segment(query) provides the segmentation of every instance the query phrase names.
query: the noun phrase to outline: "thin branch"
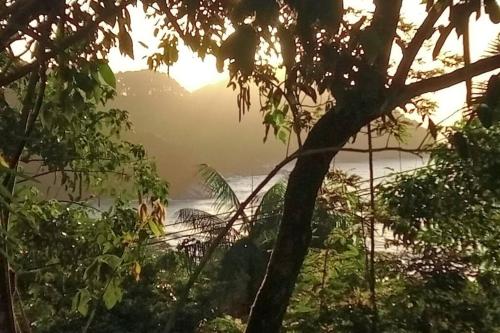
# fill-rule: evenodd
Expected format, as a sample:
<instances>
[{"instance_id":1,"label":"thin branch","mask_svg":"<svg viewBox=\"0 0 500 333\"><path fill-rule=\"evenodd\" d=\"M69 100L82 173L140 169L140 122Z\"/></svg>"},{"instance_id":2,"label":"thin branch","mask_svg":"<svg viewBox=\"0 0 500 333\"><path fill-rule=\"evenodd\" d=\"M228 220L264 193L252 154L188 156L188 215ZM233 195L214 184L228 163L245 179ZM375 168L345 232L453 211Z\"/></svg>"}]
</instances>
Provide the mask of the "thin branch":
<instances>
[{"instance_id":1,"label":"thin branch","mask_svg":"<svg viewBox=\"0 0 500 333\"><path fill-rule=\"evenodd\" d=\"M266 177L255 189L239 207L236 212L228 222L224 228L213 241L198 265L190 277L183 289L178 299L174 305L170 316L164 331L166 333L170 333L174 326L178 311L186 302L189 296L190 291L197 279L215 251L228 232L232 229L233 225L241 214L243 213L247 205L250 204L262 189L282 168L297 157L297 153L294 153L280 162Z\"/></svg>"},{"instance_id":2,"label":"thin branch","mask_svg":"<svg viewBox=\"0 0 500 333\"><path fill-rule=\"evenodd\" d=\"M369 178L370 200L370 266L369 282L370 292L370 300L373 313L373 317L371 323L371 332L376 333L378 330L378 313L376 299L376 286L375 263L375 199L374 178L373 155L373 147L372 138L371 123L367 123L368 134L369 160Z\"/></svg>"},{"instance_id":3,"label":"thin branch","mask_svg":"<svg viewBox=\"0 0 500 333\"><path fill-rule=\"evenodd\" d=\"M436 3L427 14L423 22L417 30L413 38L403 52L403 57L398 67L393 79L392 86L398 86L403 85L417 54L426 40L431 37L434 31L434 25L448 6L448 4Z\"/></svg>"},{"instance_id":4,"label":"thin branch","mask_svg":"<svg viewBox=\"0 0 500 333\"><path fill-rule=\"evenodd\" d=\"M59 172L64 173L62 172L75 173L101 173L106 174L106 173L119 175L124 177L129 175L123 172L116 171L110 170L84 170L62 169L57 169L55 170L51 170L45 171L29 177L25 179L20 180L16 183L23 183L28 181L32 181L37 178L50 174Z\"/></svg>"},{"instance_id":5,"label":"thin branch","mask_svg":"<svg viewBox=\"0 0 500 333\"><path fill-rule=\"evenodd\" d=\"M464 65L464 69L467 71L470 65L471 60L470 49L470 36L469 21L469 17L466 18L465 29L463 35L463 51ZM468 77L465 82L466 86L466 103L468 107L472 106L472 77Z\"/></svg>"},{"instance_id":6,"label":"thin branch","mask_svg":"<svg viewBox=\"0 0 500 333\"><path fill-rule=\"evenodd\" d=\"M315 108L328 105L328 104L332 104L334 101L335 100L328 99L327 101L320 103L319 103L315 105L305 104L301 104L301 107L306 108Z\"/></svg>"},{"instance_id":7,"label":"thin branch","mask_svg":"<svg viewBox=\"0 0 500 333\"><path fill-rule=\"evenodd\" d=\"M433 152L433 149L411 148L409 148L395 147L388 146L386 147L368 149L346 148L337 149L340 151L352 152L363 153L367 153L371 152L378 153L376 152L394 151L412 153L416 154L421 153Z\"/></svg>"},{"instance_id":8,"label":"thin branch","mask_svg":"<svg viewBox=\"0 0 500 333\"><path fill-rule=\"evenodd\" d=\"M336 146L331 147L322 148L314 149L310 149L298 152L297 155L300 156L304 156L324 153L329 152L343 151L347 152L364 153L369 153L370 149L346 148ZM396 151L410 153L417 155L421 153L428 153L433 151L433 149L412 148L392 147L384 147L380 148L373 148L371 151L375 153L389 151Z\"/></svg>"}]
</instances>

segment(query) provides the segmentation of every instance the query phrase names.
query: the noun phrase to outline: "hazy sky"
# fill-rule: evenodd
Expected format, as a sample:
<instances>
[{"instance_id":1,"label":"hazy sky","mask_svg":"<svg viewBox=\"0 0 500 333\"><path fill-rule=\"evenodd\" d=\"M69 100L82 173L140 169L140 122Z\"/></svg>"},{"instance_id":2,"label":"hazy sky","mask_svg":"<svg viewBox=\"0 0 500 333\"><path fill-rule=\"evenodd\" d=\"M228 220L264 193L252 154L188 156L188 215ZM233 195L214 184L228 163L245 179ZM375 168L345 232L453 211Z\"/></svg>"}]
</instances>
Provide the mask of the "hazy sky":
<instances>
[{"instance_id":1,"label":"hazy sky","mask_svg":"<svg viewBox=\"0 0 500 333\"><path fill-rule=\"evenodd\" d=\"M145 18L141 8L131 8L132 26L132 36L134 43L135 59L123 57L116 48L111 51L109 57L111 66L114 71L127 71L138 70L147 68L145 57L155 51L158 41L153 35L153 23ZM203 62L186 47L180 45L180 52L179 61L170 68L170 75L189 91L194 91L206 85L215 83L227 79L227 73L217 73L215 65L215 58L207 56ZM488 44L500 31L500 26L491 24L484 14L479 21L471 24L471 53L473 61L479 58ZM433 97L440 103L440 109L436 117L437 122L462 106L465 99L465 88L461 85L438 93ZM419 24L425 16L424 6L420 5L420 1L414 0L405 0L403 12L407 19ZM453 32L443 50L448 51L460 50L462 41L457 41ZM361 0L351 0L351 3L367 3ZM138 41L145 43L149 48L144 48ZM397 57L399 50L395 48L394 53ZM447 14L443 15L443 21L446 22ZM166 67L160 70L166 72ZM432 60L429 54L428 61Z\"/></svg>"}]
</instances>

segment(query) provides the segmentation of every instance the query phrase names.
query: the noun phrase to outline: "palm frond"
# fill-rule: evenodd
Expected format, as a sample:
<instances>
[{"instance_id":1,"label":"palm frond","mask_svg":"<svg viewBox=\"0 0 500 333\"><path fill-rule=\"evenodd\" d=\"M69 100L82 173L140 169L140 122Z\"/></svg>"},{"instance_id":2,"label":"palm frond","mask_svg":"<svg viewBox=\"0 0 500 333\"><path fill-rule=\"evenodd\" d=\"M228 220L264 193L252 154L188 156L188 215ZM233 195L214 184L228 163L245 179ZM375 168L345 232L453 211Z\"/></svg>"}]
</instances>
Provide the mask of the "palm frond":
<instances>
[{"instance_id":1,"label":"palm frond","mask_svg":"<svg viewBox=\"0 0 500 333\"><path fill-rule=\"evenodd\" d=\"M500 32L490 43L488 47L485 52L484 57L496 56L496 55L500 54Z\"/></svg>"},{"instance_id":2,"label":"palm frond","mask_svg":"<svg viewBox=\"0 0 500 333\"><path fill-rule=\"evenodd\" d=\"M263 216L276 215L277 212L281 211L283 205L286 189L286 184L284 181L280 181L275 184L263 195L255 215L258 218Z\"/></svg>"},{"instance_id":3,"label":"palm frond","mask_svg":"<svg viewBox=\"0 0 500 333\"><path fill-rule=\"evenodd\" d=\"M224 210L232 210L237 209L240 205L239 200L227 181L220 173L213 168L206 164L201 164L199 167L199 174L203 180L203 184L207 190L209 194L214 200L214 207L218 213Z\"/></svg>"},{"instance_id":4,"label":"palm frond","mask_svg":"<svg viewBox=\"0 0 500 333\"><path fill-rule=\"evenodd\" d=\"M478 82L473 85L472 90L471 101L471 105L464 105L459 111L464 114L467 114L469 117L474 115L474 111L479 104L485 103L485 96L488 90L488 81L484 81L482 82ZM491 41L483 56L485 58L493 56L500 54L500 34L497 34L496 38Z\"/></svg>"},{"instance_id":5,"label":"palm frond","mask_svg":"<svg viewBox=\"0 0 500 333\"><path fill-rule=\"evenodd\" d=\"M264 244L274 241L283 210L284 199L286 190L286 184L283 180L274 185L263 195L259 205L254 216L252 229L249 232L250 237L254 239L260 244Z\"/></svg>"},{"instance_id":6,"label":"palm frond","mask_svg":"<svg viewBox=\"0 0 500 333\"><path fill-rule=\"evenodd\" d=\"M225 226L225 221L218 216L209 213L202 210L190 208L185 208L179 210L176 214L176 223L183 224L193 228L195 232L205 233L209 235L217 234L221 227Z\"/></svg>"},{"instance_id":7,"label":"palm frond","mask_svg":"<svg viewBox=\"0 0 500 333\"><path fill-rule=\"evenodd\" d=\"M492 74L488 80L479 82L474 84L473 88L472 99L472 105L470 106L466 105L462 107L460 111L465 114L470 118L476 116L478 106L482 104L493 105L498 98L498 86L499 74Z\"/></svg>"}]
</instances>

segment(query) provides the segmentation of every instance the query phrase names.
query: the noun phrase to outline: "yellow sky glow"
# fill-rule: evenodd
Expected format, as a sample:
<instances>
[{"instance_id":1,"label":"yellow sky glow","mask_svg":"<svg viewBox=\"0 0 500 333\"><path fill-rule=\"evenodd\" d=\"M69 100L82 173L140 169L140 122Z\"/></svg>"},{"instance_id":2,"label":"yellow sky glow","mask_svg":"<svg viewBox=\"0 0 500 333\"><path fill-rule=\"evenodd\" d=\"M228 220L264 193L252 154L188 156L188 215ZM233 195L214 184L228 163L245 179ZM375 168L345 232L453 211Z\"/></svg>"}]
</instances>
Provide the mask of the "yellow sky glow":
<instances>
[{"instance_id":1,"label":"yellow sky glow","mask_svg":"<svg viewBox=\"0 0 500 333\"><path fill-rule=\"evenodd\" d=\"M132 28L132 38L134 42L135 60L125 57L115 48L110 51L109 58L112 69L116 72L130 71L146 69L146 57L155 51L159 40L153 36L154 25L152 21L145 18L142 8L131 8ZM169 74L182 86L187 90L192 92L207 85L229 79L227 72L217 73L214 56L207 56L204 61L200 59L186 47L181 44L179 55L179 61L169 68ZM492 25L484 14L479 21L471 23L471 56L473 61L479 59L489 43L500 31L500 27ZM439 102L440 108L435 117L436 122L463 106L465 99L465 89L463 84L433 94L435 99ZM425 16L424 6L414 0L404 1L403 13L407 19L417 23L421 22ZM452 34L442 50L447 51L461 53L461 41L456 39L456 35ZM359 0L351 0L352 4L363 3ZM426 60L432 61L430 55L425 55ZM447 16L443 14L443 23L447 21ZM160 71L167 72L167 68L161 67ZM395 48L395 58L400 51ZM147 45L147 49L142 46L139 41ZM456 116L449 121L457 120Z\"/></svg>"}]
</instances>

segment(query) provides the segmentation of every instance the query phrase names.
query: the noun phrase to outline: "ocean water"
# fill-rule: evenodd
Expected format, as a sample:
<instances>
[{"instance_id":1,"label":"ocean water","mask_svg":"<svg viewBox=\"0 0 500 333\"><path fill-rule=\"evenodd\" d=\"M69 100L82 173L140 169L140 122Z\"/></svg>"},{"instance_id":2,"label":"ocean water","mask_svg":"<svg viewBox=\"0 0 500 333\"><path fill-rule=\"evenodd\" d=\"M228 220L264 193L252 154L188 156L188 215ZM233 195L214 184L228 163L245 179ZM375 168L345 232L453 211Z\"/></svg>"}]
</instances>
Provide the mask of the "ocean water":
<instances>
[{"instance_id":1,"label":"ocean water","mask_svg":"<svg viewBox=\"0 0 500 333\"><path fill-rule=\"evenodd\" d=\"M192 208L199 209L214 214L218 213L213 206L213 201L208 198L190 198L179 200L173 199L169 201L169 205L167 209L166 236L170 243L174 244L194 233L194 232L185 226L176 224L177 220L177 213L180 209L187 208ZM414 156L405 156L405 158L399 159L378 159L374 160L374 178L384 177L376 181L379 182L385 179L390 179L391 174L402 172L411 172L411 170L419 168L423 166L427 163L427 159ZM236 194L240 201L245 200L255 188L267 175L254 175L252 176L230 176L226 178ZM334 162L334 167L338 168L350 174L355 174L359 176L363 179L369 179L369 169L368 162L359 161L343 162ZM386 239L392 238L392 234L383 231L380 225L376 227L376 250L393 251L398 250L393 248L388 249L384 247ZM263 193L277 182L281 180L286 180L294 165L287 166L276 175L263 189ZM252 213L252 206L246 211L250 216Z\"/></svg>"},{"instance_id":2,"label":"ocean water","mask_svg":"<svg viewBox=\"0 0 500 333\"><path fill-rule=\"evenodd\" d=\"M426 160L416 157L406 157L403 159L378 159L374 160L374 177L388 177L393 173L404 172L425 166ZM194 198L183 199L179 200L171 199L169 203L167 218L167 224L173 223L176 218L176 213L179 209L186 208L193 208L203 210L212 213L216 213L213 206L213 201L208 198ZM241 202L244 200L267 175L242 176L231 176L225 177ZM368 162L346 162L342 162L334 163L334 167L349 173L358 175L363 179L369 179L369 169ZM261 191L264 192L280 180L286 180L293 166L285 166Z\"/></svg>"}]
</instances>

